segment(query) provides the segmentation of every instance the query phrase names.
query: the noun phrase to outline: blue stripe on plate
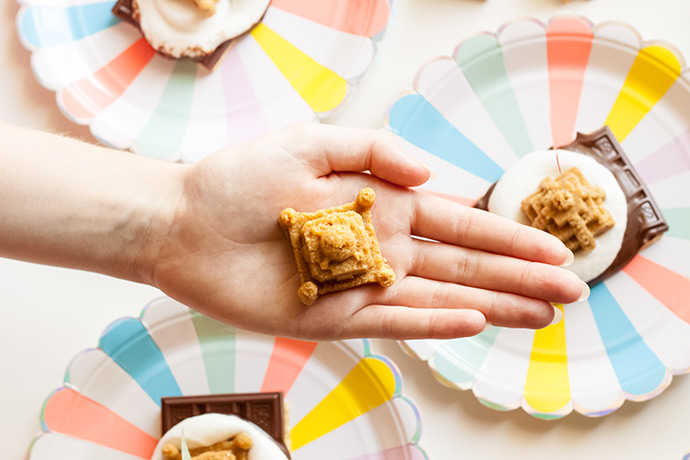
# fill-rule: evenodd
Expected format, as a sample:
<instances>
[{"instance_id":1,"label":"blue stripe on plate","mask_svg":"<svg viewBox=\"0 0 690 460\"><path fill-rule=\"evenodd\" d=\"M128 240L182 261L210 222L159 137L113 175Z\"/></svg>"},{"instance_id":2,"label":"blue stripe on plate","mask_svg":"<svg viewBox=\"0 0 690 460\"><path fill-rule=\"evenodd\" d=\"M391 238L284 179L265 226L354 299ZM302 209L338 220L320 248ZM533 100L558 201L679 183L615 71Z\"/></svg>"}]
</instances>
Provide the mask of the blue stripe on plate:
<instances>
[{"instance_id":1,"label":"blue stripe on plate","mask_svg":"<svg viewBox=\"0 0 690 460\"><path fill-rule=\"evenodd\" d=\"M115 322L106 329L99 342L99 347L132 377L152 399L156 404L161 405L161 397L168 396L180 396L182 392L160 350L141 322L133 318L126 318Z\"/></svg>"},{"instance_id":2,"label":"blue stripe on plate","mask_svg":"<svg viewBox=\"0 0 690 460\"><path fill-rule=\"evenodd\" d=\"M104 2L66 7L36 6L28 8L20 19L18 24L20 33L27 44L39 48L57 45L81 39L121 22L112 13L113 1Z\"/></svg>"},{"instance_id":3,"label":"blue stripe on plate","mask_svg":"<svg viewBox=\"0 0 690 460\"><path fill-rule=\"evenodd\" d=\"M392 107L389 116L389 125L393 131L411 143L489 182L494 182L500 178L504 170L450 123L422 96L418 94L411 94L402 97Z\"/></svg>"},{"instance_id":4,"label":"blue stripe on plate","mask_svg":"<svg viewBox=\"0 0 690 460\"><path fill-rule=\"evenodd\" d=\"M655 354L644 341L603 282L592 288L589 303L601 337L612 365L622 388L627 394L640 396L652 393L663 383L667 370Z\"/></svg>"}]
</instances>

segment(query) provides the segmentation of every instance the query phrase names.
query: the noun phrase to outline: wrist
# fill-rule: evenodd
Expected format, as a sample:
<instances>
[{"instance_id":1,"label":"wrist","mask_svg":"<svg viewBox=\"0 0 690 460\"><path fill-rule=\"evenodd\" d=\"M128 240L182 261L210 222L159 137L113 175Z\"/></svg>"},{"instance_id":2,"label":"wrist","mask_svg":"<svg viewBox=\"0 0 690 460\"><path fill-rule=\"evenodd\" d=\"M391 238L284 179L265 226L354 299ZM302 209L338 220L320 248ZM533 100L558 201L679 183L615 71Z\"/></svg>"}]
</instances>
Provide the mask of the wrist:
<instances>
[{"instance_id":1,"label":"wrist","mask_svg":"<svg viewBox=\"0 0 690 460\"><path fill-rule=\"evenodd\" d=\"M114 276L151 285L156 287L155 274L155 268L160 256L170 237L170 233L180 211L185 185L191 166L187 165L160 162L156 167L152 168L151 177L147 180L145 193L133 199L130 205L131 213L127 223L129 227L123 234L123 247L122 256L113 262Z\"/></svg>"}]
</instances>

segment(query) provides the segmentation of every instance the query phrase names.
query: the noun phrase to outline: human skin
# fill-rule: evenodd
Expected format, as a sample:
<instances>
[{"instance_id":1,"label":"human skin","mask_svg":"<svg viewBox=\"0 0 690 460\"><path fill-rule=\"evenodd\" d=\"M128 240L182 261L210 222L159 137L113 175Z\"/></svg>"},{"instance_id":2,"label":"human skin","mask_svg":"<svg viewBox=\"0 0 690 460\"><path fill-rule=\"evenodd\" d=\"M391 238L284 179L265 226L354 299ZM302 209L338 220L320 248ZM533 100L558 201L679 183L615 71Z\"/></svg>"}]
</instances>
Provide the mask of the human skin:
<instances>
[{"instance_id":1,"label":"human skin","mask_svg":"<svg viewBox=\"0 0 690 460\"><path fill-rule=\"evenodd\" d=\"M378 130L354 129L312 124L299 124L214 153L195 165L167 163L54 135L0 124L3 145L0 155L4 170L0 178L0 256L96 272L151 285L193 309L224 322L256 332L310 340L331 340L358 337L382 337L396 339L461 337L477 334L490 325L535 328L547 326L555 316L551 302L570 303L588 296L587 284L560 266L572 260L572 255L557 238L543 232L409 188L426 183L432 172L404 152L391 134ZM306 212L351 202L362 187L371 187L377 193L372 215L382 253L396 273L396 283L387 289L374 284L326 295L307 308L296 296L300 281L290 244L277 222L280 211L288 206Z\"/></svg>"}]
</instances>

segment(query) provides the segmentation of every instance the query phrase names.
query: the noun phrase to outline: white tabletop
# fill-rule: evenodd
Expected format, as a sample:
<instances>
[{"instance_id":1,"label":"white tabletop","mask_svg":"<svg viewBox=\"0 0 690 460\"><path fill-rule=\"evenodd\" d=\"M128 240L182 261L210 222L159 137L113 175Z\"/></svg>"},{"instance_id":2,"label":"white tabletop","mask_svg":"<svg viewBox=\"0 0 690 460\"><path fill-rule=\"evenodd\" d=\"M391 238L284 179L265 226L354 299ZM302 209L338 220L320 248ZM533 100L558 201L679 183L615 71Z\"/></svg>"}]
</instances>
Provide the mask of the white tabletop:
<instances>
[{"instance_id":1,"label":"white tabletop","mask_svg":"<svg viewBox=\"0 0 690 460\"><path fill-rule=\"evenodd\" d=\"M479 404L471 393L445 388L436 381L425 364L405 355L395 342L373 340L373 351L391 357L403 373L403 393L417 403L424 419L421 443L431 459L576 459L589 458L680 459L690 451L690 377L679 376L663 394L645 403L626 402L621 409L600 419L590 419L574 413L561 420L548 422L533 418L520 410L500 414ZM121 316L136 316L146 303L160 294L155 289L94 274L0 259L0 440L6 459L23 458L34 436L40 431L39 416L43 401L50 392L61 385L67 364L77 352L96 345L103 327ZM578 12L597 22L617 19L633 24L646 39L660 39L675 45L686 57L690 57L690 0L606 0L574 1L564 6L557 0L395 0L397 15L380 48L379 62L332 123L380 128L387 105L401 92L410 87L416 70L433 56L450 53L459 40L481 30L495 31L503 22L527 16L543 19L566 12ZM88 129L70 122L57 110L54 94L38 85L30 69L30 55L19 43L14 25L18 6L13 0L2 0L0 12L0 121L54 131L91 140Z\"/></svg>"}]
</instances>

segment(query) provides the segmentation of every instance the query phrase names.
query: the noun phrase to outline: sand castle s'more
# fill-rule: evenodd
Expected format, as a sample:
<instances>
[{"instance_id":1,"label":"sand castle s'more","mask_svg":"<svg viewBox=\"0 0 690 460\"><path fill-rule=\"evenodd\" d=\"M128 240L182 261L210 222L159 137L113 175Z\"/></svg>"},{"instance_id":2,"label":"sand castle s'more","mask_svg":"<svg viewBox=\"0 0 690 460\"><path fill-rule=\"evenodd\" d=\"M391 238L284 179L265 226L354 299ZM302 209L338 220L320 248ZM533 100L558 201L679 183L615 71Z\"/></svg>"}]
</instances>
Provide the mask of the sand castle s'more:
<instances>
[{"instance_id":1,"label":"sand castle s'more","mask_svg":"<svg viewBox=\"0 0 690 460\"><path fill-rule=\"evenodd\" d=\"M289 450L284 440L286 435L282 394L273 392L256 393L219 394L162 398L161 429L163 434L154 450L151 460L182 460L182 439L183 435L192 460L290 460Z\"/></svg>"},{"instance_id":2,"label":"sand castle s'more","mask_svg":"<svg viewBox=\"0 0 690 460\"><path fill-rule=\"evenodd\" d=\"M590 285L594 285L614 274L628 263L640 250L656 241L669 228L648 189L607 126L588 135L578 134L574 142L557 150L536 151L524 156L503 175L475 205L480 208L527 225L531 225L553 234L561 239L575 254L575 261L568 268Z\"/></svg>"},{"instance_id":3,"label":"sand castle s'more","mask_svg":"<svg viewBox=\"0 0 690 460\"><path fill-rule=\"evenodd\" d=\"M113 9L115 16L138 27L151 46L160 53L171 58L192 58L212 70L216 66L235 38L251 30L262 18L271 0L118 0Z\"/></svg>"}]
</instances>

